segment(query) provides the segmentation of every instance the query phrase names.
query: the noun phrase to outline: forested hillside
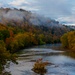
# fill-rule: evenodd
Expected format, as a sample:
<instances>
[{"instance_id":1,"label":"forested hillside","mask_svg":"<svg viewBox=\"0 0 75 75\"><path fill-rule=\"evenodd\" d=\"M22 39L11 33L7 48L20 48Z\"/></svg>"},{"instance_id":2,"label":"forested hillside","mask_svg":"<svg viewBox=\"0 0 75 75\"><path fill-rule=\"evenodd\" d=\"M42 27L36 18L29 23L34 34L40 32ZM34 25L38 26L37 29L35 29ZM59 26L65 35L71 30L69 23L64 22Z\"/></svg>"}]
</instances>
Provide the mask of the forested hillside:
<instances>
[{"instance_id":1,"label":"forested hillside","mask_svg":"<svg viewBox=\"0 0 75 75\"><path fill-rule=\"evenodd\" d=\"M63 30L64 26L57 21L53 19L52 19L49 17L50 18L42 16L35 13L29 12L31 11L25 11L27 10L12 8L14 9L8 8L0 8L0 23L7 25L5 24L11 24L15 26L18 25L16 26L21 26L25 24L27 22L31 25L43 26L53 28L54 27L58 28L62 28Z\"/></svg>"},{"instance_id":2,"label":"forested hillside","mask_svg":"<svg viewBox=\"0 0 75 75\"><path fill-rule=\"evenodd\" d=\"M0 57L0 71L1 73L3 69L4 71L4 66L7 62L8 61L12 60L10 61L15 61L16 59L14 53L19 50L23 48L29 47L35 45L40 45L48 43L56 43L60 42L60 38L62 34L68 31L65 27L64 30L65 28L64 32L60 27L60 29L56 28L52 28L52 29L49 27L42 26L28 25L30 24L26 22L26 24L24 25L18 26L14 26L10 24L4 25L0 23L0 54L1 52Z\"/></svg>"}]
</instances>

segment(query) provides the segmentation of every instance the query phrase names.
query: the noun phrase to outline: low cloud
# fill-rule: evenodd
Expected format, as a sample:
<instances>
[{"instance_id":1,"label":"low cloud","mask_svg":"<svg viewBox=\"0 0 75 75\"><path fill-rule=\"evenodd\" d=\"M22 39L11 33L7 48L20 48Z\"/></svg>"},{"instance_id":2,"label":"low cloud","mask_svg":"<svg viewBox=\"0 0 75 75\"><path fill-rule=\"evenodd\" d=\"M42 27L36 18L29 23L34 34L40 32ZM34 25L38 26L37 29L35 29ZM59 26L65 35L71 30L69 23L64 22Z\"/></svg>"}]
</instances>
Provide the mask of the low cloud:
<instances>
[{"instance_id":1,"label":"low cloud","mask_svg":"<svg viewBox=\"0 0 75 75\"><path fill-rule=\"evenodd\" d=\"M69 22L73 22L74 24L75 20L74 22L75 16L75 0L6 0L6 2L7 3L4 2L3 5L4 3L4 7L5 5L6 4L6 6L11 7L18 8L22 8L30 11L35 12L41 15L43 15L47 17L49 17L53 19L54 19L58 20L57 19L61 22L63 22L65 19L65 21ZM2 2L4 1L3 0L1 0ZM62 18L63 20L61 20Z\"/></svg>"},{"instance_id":2,"label":"low cloud","mask_svg":"<svg viewBox=\"0 0 75 75\"><path fill-rule=\"evenodd\" d=\"M75 25L75 16L67 16L65 17L61 17L56 20L59 21L64 24L65 23L66 24Z\"/></svg>"},{"instance_id":3,"label":"low cloud","mask_svg":"<svg viewBox=\"0 0 75 75\"><path fill-rule=\"evenodd\" d=\"M40 10L36 7L32 7L22 6L18 8L26 9L32 11L38 11Z\"/></svg>"}]
</instances>

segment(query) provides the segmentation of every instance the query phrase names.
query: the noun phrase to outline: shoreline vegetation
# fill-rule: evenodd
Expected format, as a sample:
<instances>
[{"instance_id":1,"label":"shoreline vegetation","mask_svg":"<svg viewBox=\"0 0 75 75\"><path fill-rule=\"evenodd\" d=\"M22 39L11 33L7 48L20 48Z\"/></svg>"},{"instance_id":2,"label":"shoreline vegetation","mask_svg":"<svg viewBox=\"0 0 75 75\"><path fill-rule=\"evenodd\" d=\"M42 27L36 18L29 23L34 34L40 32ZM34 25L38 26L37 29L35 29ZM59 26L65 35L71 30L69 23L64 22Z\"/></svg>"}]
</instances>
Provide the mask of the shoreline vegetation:
<instances>
[{"instance_id":1,"label":"shoreline vegetation","mask_svg":"<svg viewBox=\"0 0 75 75\"><path fill-rule=\"evenodd\" d=\"M71 31L69 32L64 34L61 38L62 47L69 50L70 51L75 51L75 31Z\"/></svg>"},{"instance_id":2,"label":"shoreline vegetation","mask_svg":"<svg viewBox=\"0 0 75 75\"><path fill-rule=\"evenodd\" d=\"M52 32L54 31L49 30L51 29L45 30L42 28L38 26L31 25L30 26L27 22L26 25L18 26L14 26L9 24L7 25L0 24L0 54L1 52L0 57L0 74L2 74L3 73L5 69L4 65L6 65L8 61L13 61L11 62L17 63L16 60L17 56L16 56L15 52L20 50L24 48L30 47L36 45L40 45L54 43L60 43L60 37L63 35L56 34ZM63 40L64 37L63 36L61 42L62 40L62 44L64 44L63 41L66 39ZM67 48L68 46L67 45L63 46ZM73 48L75 48L74 46ZM75 32L74 33L75 35ZM68 42L67 43L68 45ZM75 47L75 44L74 45Z\"/></svg>"},{"instance_id":3,"label":"shoreline vegetation","mask_svg":"<svg viewBox=\"0 0 75 75\"><path fill-rule=\"evenodd\" d=\"M1 52L0 57L0 74L4 73L5 71L5 64L6 66L8 61L13 61L11 62L17 63L16 60L17 56L16 56L15 52L20 50L24 48L30 47L36 45L42 45L48 43L55 43L60 42L58 38L59 37L61 36L57 36L53 34L48 30L49 31L45 31L38 26L39 27L31 25L30 26L27 22L25 25L19 26L14 26L9 24L5 25L4 25L0 23L0 54Z\"/></svg>"},{"instance_id":4,"label":"shoreline vegetation","mask_svg":"<svg viewBox=\"0 0 75 75\"><path fill-rule=\"evenodd\" d=\"M33 66L32 71L33 71L38 74L43 75L47 72L46 66L50 65L54 65L54 64L47 61L43 61L43 59L41 58L37 60L36 61Z\"/></svg>"}]
</instances>

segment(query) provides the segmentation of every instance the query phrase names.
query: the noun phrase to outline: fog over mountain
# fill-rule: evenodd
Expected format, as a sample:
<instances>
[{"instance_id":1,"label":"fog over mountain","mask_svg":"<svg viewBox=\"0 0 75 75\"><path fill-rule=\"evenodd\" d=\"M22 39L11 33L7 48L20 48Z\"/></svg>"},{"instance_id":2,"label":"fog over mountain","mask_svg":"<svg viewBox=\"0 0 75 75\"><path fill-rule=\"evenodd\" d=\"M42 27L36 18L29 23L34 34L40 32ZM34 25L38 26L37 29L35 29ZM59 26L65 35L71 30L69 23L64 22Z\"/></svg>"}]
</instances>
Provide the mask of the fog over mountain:
<instances>
[{"instance_id":1,"label":"fog over mountain","mask_svg":"<svg viewBox=\"0 0 75 75\"><path fill-rule=\"evenodd\" d=\"M0 22L4 24L9 23L13 23L14 25L14 22L21 24L24 24L26 21L34 25L38 25L39 26L40 25L52 27L64 27L60 24L59 23L59 22L46 17L39 15L35 13L30 13L32 12L21 9L19 9L13 8L15 9L5 8L0 8Z\"/></svg>"}]
</instances>

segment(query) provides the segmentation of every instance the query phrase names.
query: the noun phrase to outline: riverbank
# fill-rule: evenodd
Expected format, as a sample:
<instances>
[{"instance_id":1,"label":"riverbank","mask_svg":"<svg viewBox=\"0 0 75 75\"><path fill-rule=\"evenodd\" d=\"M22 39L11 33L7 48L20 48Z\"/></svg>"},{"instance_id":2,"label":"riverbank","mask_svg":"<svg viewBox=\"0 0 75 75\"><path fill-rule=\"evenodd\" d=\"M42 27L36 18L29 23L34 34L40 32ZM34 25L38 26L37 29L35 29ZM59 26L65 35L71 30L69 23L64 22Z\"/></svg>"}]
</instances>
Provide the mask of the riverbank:
<instances>
[{"instance_id":1,"label":"riverbank","mask_svg":"<svg viewBox=\"0 0 75 75\"><path fill-rule=\"evenodd\" d=\"M54 65L49 66L51 65L49 65L46 67L47 71L45 74L46 75L75 75L75 70L74 72L75 66L74 68L75 64L75 59L74 57L73 59L71 55L67 55L66 52L64 52L60 50L56 50L51 48L53 45L54 47L54 44L50 44L46 45L36 46L30 48L24 49L19 52L18 55L19 56L17 60L18 61L18 65L11 63L9 68L6 70L11 71L11 74L14 75L39 75L37 74L36 73L32 71L33 66L37 59L38 60L40 58L41 58L43 59L43 63L45 61L53 63ZM55 44L55 45L56 46L60 45L59 44Z\"/></svg>"},{"instance_id":2,"label":"riverbank","mask_svg":"<svg viewBox=\"0 0 75 75\"><path fill-rule=\"evenodd\" d=\"M70 49L66 48L63 48L61 43L57 43L57 45L53 44L54 45L50 48L52 49L64 51L69 52L74 52L75 54L75 50Z\"/></svg>"}]
</instances>

